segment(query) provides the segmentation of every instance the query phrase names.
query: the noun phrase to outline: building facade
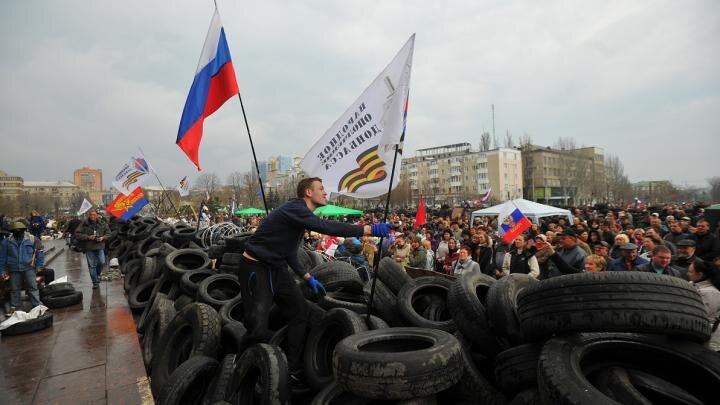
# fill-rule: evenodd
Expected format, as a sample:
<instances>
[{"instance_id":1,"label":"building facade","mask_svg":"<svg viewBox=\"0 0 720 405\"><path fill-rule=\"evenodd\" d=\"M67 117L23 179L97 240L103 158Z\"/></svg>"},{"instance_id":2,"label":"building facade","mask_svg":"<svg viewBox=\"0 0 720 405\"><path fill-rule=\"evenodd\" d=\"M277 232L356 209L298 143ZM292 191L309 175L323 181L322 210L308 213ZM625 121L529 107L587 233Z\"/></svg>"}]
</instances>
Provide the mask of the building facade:
<instances>
[{"instance_id":1,"label":"building facade","mask_svg":"<svg viewBox=\"0 0 720 405\"><path fill-rule=\"evenodd\" d=\"M103 203L102 173L102 169L95 169L87 167L83 167L74 171L74 184L78 186L84 192L88 193L90 201L94 204L98 205Z\"/></svg>"},{"instance_id":2,"label":"building facade","mask_svg":"<svg viewBox=\"0 0 720 405\"><path fill-rule=\"evenodd\" d=\"M65 181L25 181L23 185L23 193L25 197L29 197L30 204L38 208L46 204L42 204L36 199L38 198L52 202L52 206L43 207L39 211L51 212L57 210L67 211L71 213L80 208L72 206L77 201L77 196L81 191L79 187L72 183Z\"/></svg>"},{"instance_id":3,"label":"building facade","mask_svg":"<svg viewBox=\"0 0 720 405\"><path fill-rule=\"evenodd\" d=\"M607 191L606 187L604 153L603 149L595 147L589 147L566 150L556 149L534 145L527 145L522 147L524 194L526 199L549 204L573 205L580 204L591 204L604 199Z\"/></svg>"},{"instance_id":4,"label":"building facade","mask_svg":"<svg viewBox=\"0 0 720 405\"><path fill-rule=\"evenodd\" d=\"M24 181L22 177L18 176L12 176L5 172L0 170L0 197L16 198L23 194L23 185Z\"/></svg>"},{"instance_id":5,"label":"building facade","mask_svg":"<svg viewBox=\"0 0 720 405\"><path fill-rule=\"evenodd\" d=\"M470 143L460 143L417 150L416 156L402 159L401 168L401 181L408 185L411 200L415 201L422 194L428 204L446 204L456 205L464 201L479 199L491 188L495 199L502 201L521 197L523 188L522 177L522 161L520 151L514 149L500 148L487 151L474 150Z\"/></svg>"}]
</instances>

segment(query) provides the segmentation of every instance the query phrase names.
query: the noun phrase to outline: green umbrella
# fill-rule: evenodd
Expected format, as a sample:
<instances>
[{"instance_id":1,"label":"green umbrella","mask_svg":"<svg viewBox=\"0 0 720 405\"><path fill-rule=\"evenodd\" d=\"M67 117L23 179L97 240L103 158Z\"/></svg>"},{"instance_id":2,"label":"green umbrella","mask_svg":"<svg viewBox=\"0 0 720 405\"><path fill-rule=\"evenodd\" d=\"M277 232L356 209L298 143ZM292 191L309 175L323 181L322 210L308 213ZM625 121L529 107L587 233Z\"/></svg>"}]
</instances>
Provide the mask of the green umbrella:
<instances>
[{"instance_id":1,"label":"green umbrella","mask_svg":"<svg viewBox=\"0 0 720 405\"><path fill-rule=\"evenodd\" d=\"M329 204L315 209L314 214L323 217L328 217L351 216L360 216L364 214L363 210L359 210L338 206Z\"/></svg>"},{"instance_id":2,"label":"green umbrella","mask_svg":"<svg viewBox=\"0 0 720 405\"><path fill-rule=\"evenodd\" d=\"M251 215L262 215L266 213L264 210L259 209L251 207L247 207L249 208L240 209L236 209L234 213L236 215L242 216Z\"/></svg>"}]
</instances>

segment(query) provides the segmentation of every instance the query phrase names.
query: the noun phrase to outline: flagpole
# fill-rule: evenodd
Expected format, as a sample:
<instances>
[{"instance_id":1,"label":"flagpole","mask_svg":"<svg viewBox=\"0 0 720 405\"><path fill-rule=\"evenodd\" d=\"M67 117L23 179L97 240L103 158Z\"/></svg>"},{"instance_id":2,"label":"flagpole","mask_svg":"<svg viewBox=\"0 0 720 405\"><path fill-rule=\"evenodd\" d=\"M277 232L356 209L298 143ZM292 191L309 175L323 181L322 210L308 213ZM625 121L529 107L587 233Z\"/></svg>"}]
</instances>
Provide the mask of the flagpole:
<instances>
[{"instance_id":1,"label":"flagpole","mask_svg":"<svg viewBox=\"0 0 720 405\"><path fill-rule=\"evenodd\" d=\"M257 175L263 200L264 207L267 215L268 213L268 207L265 194L261 176L259 171L259 167L254 146L249 127L243 102L240 93L238 93L238 97L241 105L241 108L245 124L249 139L252 152Z\"/></svg>"},{"instance_id":2,"label":"flagpole","mask_svg":"<svg viewBox=\"0 0 720 405\"><path fill-rule=\"evenodd\" d=\"M162 189L161 198L161 203L164 198L167 198L176 214L179 220L182 217L172 201L170 197L165 195L166 191L165 187L164 186L152 166L148 164L148 166L153 174L160 185ZM145 156L144 151L138 145L138 149L144 158Z\"/></svg>"},{"instance_id":3,"label":"flagpole","mask_svg":"<svg viewBox=\"0 0 720 405\"><path fill-rule=\"evenodd\" d=\"M373 272L372 273L372 281L369 300L368 301L366 321L369 325L377 279L378 264L383 252L383 241L384 237L380 237L378 254L374 256L374 263L372 263ZM395 150L391 172L383 219L385 223L389 214L389 207L394 177L399 149L399 144L395 144ZM400 142L403 141L402 137Z\"/></svg>"}]
</instances>

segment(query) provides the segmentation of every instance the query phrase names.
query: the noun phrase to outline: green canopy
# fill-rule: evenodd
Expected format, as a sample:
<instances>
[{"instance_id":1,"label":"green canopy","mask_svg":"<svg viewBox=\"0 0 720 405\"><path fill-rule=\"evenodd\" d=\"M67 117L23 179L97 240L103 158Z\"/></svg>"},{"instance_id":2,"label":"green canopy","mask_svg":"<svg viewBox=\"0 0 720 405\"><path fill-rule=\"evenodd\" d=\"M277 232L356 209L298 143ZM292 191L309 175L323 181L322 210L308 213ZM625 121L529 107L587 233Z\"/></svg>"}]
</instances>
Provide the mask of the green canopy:
<instances>
[{"instance_id":1,"label":"green canopy","mask_svg":"<svg viewBox=\"0 0 720 405\"><path fill-rule=\"evenodd\" d=\"M263 210L251 207L247 207L249 208L240 209L236 209L234 213L236 215L242 216L251 215L264 215L266 212Z\"/></svg>"},{"instance_id":2,"label":"green canopy","mask_svg":"<svg viewBox=\"0 0 720 405\"><path fill-rule=\"evenodd\" d=\"M328 217L351 216L360 216L364 214L364 211L343 207L329 204L318 208L314 211L314 214L323 217Z\"/></svg>"}]
</instances>

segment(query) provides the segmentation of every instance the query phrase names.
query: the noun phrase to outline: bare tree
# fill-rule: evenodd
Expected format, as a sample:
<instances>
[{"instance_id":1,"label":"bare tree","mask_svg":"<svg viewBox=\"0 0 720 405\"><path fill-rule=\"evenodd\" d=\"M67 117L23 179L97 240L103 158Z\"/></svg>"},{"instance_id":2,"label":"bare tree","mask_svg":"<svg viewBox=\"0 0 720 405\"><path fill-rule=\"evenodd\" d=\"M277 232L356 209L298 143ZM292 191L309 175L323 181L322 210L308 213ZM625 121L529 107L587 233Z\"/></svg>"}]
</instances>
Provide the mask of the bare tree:
<instances>
[{"instance_id":1,"label":"bare tree","mask_svg":"<svg viewBox=\"0 0 720 405\"><path fill-rule=\"evenodd\" d=\"M243 174L241 191L239 197L242 204L246 207L258 207L262 202L262 196L260 193L260 188L257 176L253 176L252 172L247 172Z\"/></svg>"},{"instance_id":2,"label":"bare tree","mask_svg":"<svg viewBox=\"0 0 720 405\"><path fill-rule=\"evenodd\" d=\"M504 142L504 147L507 148L514 148L514 139L513 135L508 131L510 130L506 130L506 132Z\"/></svg>"},{"instance_id":3,"label":"bare tree","mask_svg":"<svg viewBox=\"0 0 720 405\"><path fill-rule=\"evenodd\" d=\"M607 201L618 203L631 200L633 192L632 187L624 171L624 166L619 158L614 155L605 155L605 170L607 181Z\"/></svg>"},{"instance_id":4,"label":"bare tree","mask_svg":"<svg viewBox=\"0 0 720 405\"><path fill-rule=\"evenodd\" d=\"M214 173L202 173L196 180L195 185L195 189L205 194L206 193L212 197L214 192L218 191L222 184L218 176Z\"/></svg>"},{"instance_id":5,"label":"bare tree","mask_svg":"<svg viewBox=\"0 0 720 405\"><path fill-rule=\"evenodd\" d=\"M719 202L720 200L720 176L717 176L706 179L710 186L710 198L711 202Z\"/></svg>"},{"instance_id":6,"label":"bare tree","mask_svg":"<svg viewBox=\"0 0 720 405\"><path fill-rule=\"evenodd\" d=\"M524 198L535 201L535 175L534 171L536 167L531 150L533 149L531 136L525 133L519 138L519 146L521 150L522 168L523 172Z\"/></svg>"},{"instance_id":7,"label":"bare tree","mask_svg":"<svg viewBox=\"0 0 720 405\"><path fill-rule=\"evenodd\" d=\"M487 151L491 149L491 142L492 144L491 136L488 132L484 132L481 134L480 143L480 151Z\"/></svg>"}]
</instances>

